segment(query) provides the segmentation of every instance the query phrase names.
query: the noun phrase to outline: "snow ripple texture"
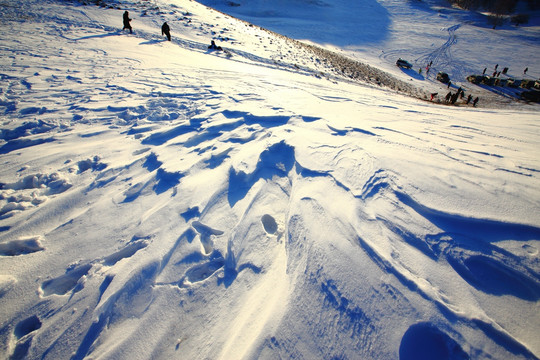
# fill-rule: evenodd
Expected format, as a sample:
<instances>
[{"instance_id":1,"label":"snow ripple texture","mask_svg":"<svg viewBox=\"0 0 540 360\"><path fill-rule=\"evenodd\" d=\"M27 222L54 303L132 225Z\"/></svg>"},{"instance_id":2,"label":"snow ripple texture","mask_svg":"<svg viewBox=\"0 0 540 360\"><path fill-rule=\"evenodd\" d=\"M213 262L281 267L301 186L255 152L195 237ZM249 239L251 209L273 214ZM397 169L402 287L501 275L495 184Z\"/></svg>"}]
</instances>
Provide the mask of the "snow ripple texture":
<instances>
[{"instance_id":1,"label":"snow ripple texture","mask_svg":"<svg viewBox=\"0 0 540 360\"><path fill-rule=\"evenodd\" d=\"M538 250L540 243L540 170L537 108L489 110L440 106L389 91L414 87L398 82L396 87L376 88L376 73L367 74L363 83L332 75L323 50L316 50L193 2L130 1L29 1L0 3L0 163L0 352L3 358L27 359L256 359L537 359L540 355L540 268ZM449 41L421 60L446 60L462 26L448 27ZM122 13L128 9L135 33L121 31ZM166 20L172 28L172 42L160 37L160 25ZM226 51L214 52L207 48L210 39L220 41ZM309 2L310 6L331 6L322 2Z\"/></svg>"}]
</instances>

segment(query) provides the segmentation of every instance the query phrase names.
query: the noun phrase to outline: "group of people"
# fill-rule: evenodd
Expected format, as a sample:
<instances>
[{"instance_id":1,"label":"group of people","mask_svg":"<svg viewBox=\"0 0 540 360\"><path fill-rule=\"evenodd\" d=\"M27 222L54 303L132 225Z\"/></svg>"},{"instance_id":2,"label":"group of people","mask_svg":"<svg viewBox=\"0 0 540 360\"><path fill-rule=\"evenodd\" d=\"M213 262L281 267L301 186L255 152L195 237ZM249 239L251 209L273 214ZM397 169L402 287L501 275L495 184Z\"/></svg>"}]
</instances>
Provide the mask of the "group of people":
<instances>
[{"instance_id":1,"label":"group of people","mask_svg":"<svg viewBox=\"0 0 540 360\"><path fill-rule=\"evenodd\" d=\"M504 67L502 71L498 71L498 69L499 65L497 63L494 68L494 73L493 71L492 77L500 77L501 74L506 75L509 69L508 67ZM526 67L523 72L523 75L526 75L529 69ZM484 68L482 75L485 75L487 70L487 66L486 68Z\"/></svg>"},{"instance_id":2,"label":"group of people","mask_svg":"<svg viewBox=\"0 0 540 360\"><path fill-rule=\"evenodd\" d=\"M123 26L123 31L127 29L133 34L133 30L131 24L131 20L132 20L129 16L129 12L125 11L123 15L123 22L124 28ZM164 35L167 37L168 41L172 41L171 40L170 28L166 21L164 22L161 29L162 31L162 36Z\"/></svg>"},{"instance_id":3,"label":"group of people","mask_svg":"<svg viewBox=\"0 0 540 360\"><path fill-rule=\"evenodd\" d=\"M453 94L450 90L445 97L445 100L446 104L455 104L459 98L464 99L465 99L465 95L464 90L460 87L459 87L457 92ZM480 98L477 97L473 99L473 95L469 94L466 99L467 100L464 100L467 105L471 103L475 108ZM437 93L431 93L431 101L439 94Z\"/></svg>"},{"instance_id":4,"label":"group of people","mask_svg":"<svg viewBox=\"0 0 540 360\"><path fill-rule=\"evenodd\" d=\"M498 71L498 64L496 64L493 72L492 77L499 77L501 74L506 75L509 69L507 68L509 67L505 67L502 71ZM487 70L487 67L485 68L484 69L482 75L486 75L485 74Z\"/></svg>"},{"instance_id":5,"label":"group of people","mask_svg":"<svg viewBox=\"0 0 540 360\"><path fill-rule=\"evenodd\" d=\"M429 75L430 70L433 64L433 61L430 61L430 63L426 65L426 75ZM419 72L420 75L422 73L422 69L420 67Z\"/></svg>"},{"instance_id":6,"label":"group of people","mask_svg":"<svg viewBox=\"0 0 540 360\"><path fill-rule=\"evenodd\" d=\"M123 15L123 31L127 29L133 34L133 30L131 24L131 20L132 20L129 16L129 12L125 11ZM167 37L168 41L172 41L171 40L170 28L166 21L164 22L161 28L162 36L164 35ZM221 51L223 50L221 46L216 45L214 40L212 40L210 45L208 47L209 50L216 50Z\"/></svg>"},{"instance_id":7,"label":"group of people","mask_svg":"<svg viewBox=\"0 0 540 360\"><path fill-rule=\"evenodd\" d=\"M456 93L448 92L445 98L446 103L455 104L459 98L464 99L465 99L465 95L464 90L460 87L459 87ZM479 100L478 96L473 99L473 97L470 93L466 98L465 102L467 105L471 103L471 100L473 105L475 108Z\"/></svg>"}]
</instances>

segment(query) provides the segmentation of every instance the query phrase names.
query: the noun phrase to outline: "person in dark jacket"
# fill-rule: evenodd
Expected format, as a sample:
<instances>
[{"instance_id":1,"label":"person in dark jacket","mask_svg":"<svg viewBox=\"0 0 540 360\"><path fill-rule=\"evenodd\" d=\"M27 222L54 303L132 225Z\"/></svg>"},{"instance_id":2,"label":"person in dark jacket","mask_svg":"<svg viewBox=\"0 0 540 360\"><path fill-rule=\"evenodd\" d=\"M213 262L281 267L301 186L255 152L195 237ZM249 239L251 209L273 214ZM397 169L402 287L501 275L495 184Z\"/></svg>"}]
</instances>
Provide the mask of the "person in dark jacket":
<instances>
[{"instance_id":1,"label":"person in dark jacket","mask_svg":"<svg viewBox=\"0 0 540 360\"><path fill-rule=\"evenodd\" d=\"M212 50L216 50L221 51L223 50L221 46L218 46L216 45L214 40L212 40L211 43L212 44L208 46L208 49Z\"/></svg>"},{"instance_id":2,"label":"person in dark jacket","mask_svg":"<svg viewBox=\"0 0 540 360\"><path fill-rule=\"evenodd\" d=\"M162 26L162 35L166 35L169 42L170 40L171 42L170 28L166 21Z\"/></svg>"},{"instance_id":3,"label":"person in dark jacket","mask_svg":"<svg viewBox=\"0 0 540 360\"><path fill-rule=\"evenodd\" d=\"M128 11L125 11L123 15L123 23L124 25L123 30L128 29L130 30L130 33L132 33L132 28L130 24L130 21L133 20L129 18L129 14Z\"/></svg>"},{"instance_id":4,"label":"person in dark jacket","mask_svg":"<svg viewBox=\"0 0 540 360\"><path fill-rule=\"evenodd\" d=\"M479 99L477 96L473 101L473 105L475 108L477 104L479 100Z\"/></svg>"}]
</instances>

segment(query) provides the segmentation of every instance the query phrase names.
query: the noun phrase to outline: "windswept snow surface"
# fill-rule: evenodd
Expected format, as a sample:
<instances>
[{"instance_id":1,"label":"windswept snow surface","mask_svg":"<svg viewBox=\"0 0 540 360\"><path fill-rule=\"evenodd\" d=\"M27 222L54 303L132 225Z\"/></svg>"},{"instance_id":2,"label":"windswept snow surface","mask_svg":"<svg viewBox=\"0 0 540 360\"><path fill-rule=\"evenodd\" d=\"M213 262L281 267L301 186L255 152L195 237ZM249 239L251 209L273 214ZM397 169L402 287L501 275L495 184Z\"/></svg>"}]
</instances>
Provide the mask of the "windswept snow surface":
<instances>
[{"instance_id":1,"label":"windswept snow surface","mask_svg":"<svg viewBox=\"0 0 540 360\"><path fill-rule=\"evenodd\" d=\"M538 251L540 244L540 120L537 106L519 103L504 108L439 105L331 74L325 61L302 45L191 1L122 1L105 6L48 0L0 2L0 113L0 353L4 358L55 359L279 359L536 359L540 357L540 267ZM132 16L133 35L121 30L124 9ZM368 3L376 15L388 12L383 1ZM170 24L173 42L159 35L162 22ZM212 37L226 49L222 52L207 51ZM516 38L533 29L514 29ZM383 45L385 36L370 41Z\"/></svg>"}]
</instances>

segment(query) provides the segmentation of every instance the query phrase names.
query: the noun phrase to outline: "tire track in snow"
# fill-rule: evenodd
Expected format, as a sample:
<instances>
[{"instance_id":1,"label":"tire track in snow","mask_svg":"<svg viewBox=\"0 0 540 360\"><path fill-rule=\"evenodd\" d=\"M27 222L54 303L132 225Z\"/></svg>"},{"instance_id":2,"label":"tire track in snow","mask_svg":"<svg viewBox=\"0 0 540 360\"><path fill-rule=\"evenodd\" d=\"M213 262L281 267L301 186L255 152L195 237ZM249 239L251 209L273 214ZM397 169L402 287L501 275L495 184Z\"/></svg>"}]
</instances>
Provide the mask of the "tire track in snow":
<instances>
[{"instance_id":1,"label":"tire track in snow","mask_svg":"<svg viewBox=\"0 0 540 360\"><path fill-rule=\"evenodd\" d=\"M451 50L452 46L458 42L456 32L462 25L458 24L453 26L452 26L447 29L449 36L445 43L441 46L430 53L422 56L414 60L418 63L425 64L433 63L433 68L442 71L447 68L451 68L455 62L454 58L452 55ZM452 75L456 76L455 71Z\"/></svg>"},{"instance_id":2,"label":"tire track in snow","mask_svg":"<svg viewBox=\"0 0 540 360\"><path fill-rule=\"evenodd\" d=\"M436 71L430 72L435 75L437 71L448 71L448 68L455 68L454 64L455 60L452 54L451 50L458 40L456 32L462 25L458 24L445 29L448 33L448 39L441 46L434 50L421 55L414 60L414 64L416 68L420 66L423 70L428 63L433 62L432 69ZM386 51L379 57L387 62L393 63L400 57L410 52L410 49L397 49ZM457 75L452 71L454 78Z\"/></svg>"}]
</instances>

